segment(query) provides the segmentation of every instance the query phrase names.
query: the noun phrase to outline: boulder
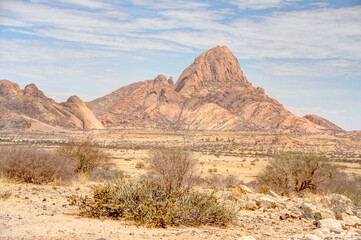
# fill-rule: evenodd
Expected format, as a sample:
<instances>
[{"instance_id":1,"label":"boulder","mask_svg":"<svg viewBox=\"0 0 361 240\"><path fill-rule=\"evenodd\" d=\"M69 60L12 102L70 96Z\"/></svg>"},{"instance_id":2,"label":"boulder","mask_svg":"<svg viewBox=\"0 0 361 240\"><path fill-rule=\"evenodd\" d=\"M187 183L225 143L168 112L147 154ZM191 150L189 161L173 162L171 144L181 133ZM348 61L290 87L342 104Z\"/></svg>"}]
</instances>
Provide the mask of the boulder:
<instances>
[{"instance_id":1,"label":"boulder","mask_svg":"<svg viewBox=\"0 0 361 240\"><path fill-rule=\"evenodd\" d=\"M335 219L331 219L329 218L327 219L323 219L319 220L316 224L317 227L322 228L326 228L330 230L331 232L340 233L342 232L342 227L341 222Z\"/></svg>"},{"instance_id":2,"label":"boulder","mask_svg":"<svg viewBox=\"0 0 361 240\"><path fill-rule=\"evenodd\" d=\"M316 235L316 236L324 238L328 237L331 233L329 229L327 228L317 228L319 229L314 229L316 230L312 231L312 235Z\"/></svg>"},{"instance_id":3,"label":"boulder","mask_svg":"<svg viewBox=\"0 0 361 240\"><path fill-rule=\"evenodd\" d=\"M303 210L304 213L312 213L317 211L317 208L313 205L311 203L305 202L299 207Z\"/></svg>"},{"instance_id":4,"label":"boulder","mask_svg":"<svg viewBox=\"0 0 361 240\"><path fill-rule=\"evenodd\" d=\"M346 226L350 226L354 227L360 225L361 225L361 222L359 218L358 217L349 215L345 213L342 213L342 218L343 222L345 225Z\"/></svg>"},{"instance_id":5,"label":"boulder","mask_svg":"<svg viewBox=\"0 0 361 240\"><path fill-rule=\"evenodd\" d=\"M275 208L277 206L276 201L273 200L273 199L266 197L261 197L256 200L256 204L261 208L266 209Z\"/></svg>"}]
</instances>

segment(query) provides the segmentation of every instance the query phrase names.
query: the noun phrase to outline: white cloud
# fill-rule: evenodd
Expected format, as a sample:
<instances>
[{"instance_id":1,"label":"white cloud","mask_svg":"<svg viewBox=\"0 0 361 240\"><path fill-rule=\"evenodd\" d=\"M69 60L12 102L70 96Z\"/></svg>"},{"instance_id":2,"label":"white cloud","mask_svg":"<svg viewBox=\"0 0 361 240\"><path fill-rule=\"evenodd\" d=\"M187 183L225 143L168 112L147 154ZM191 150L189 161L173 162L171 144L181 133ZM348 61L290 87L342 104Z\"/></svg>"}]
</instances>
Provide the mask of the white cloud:
<instances>
[{"instance_id":1,"label":"white cloud","mask_svg":"<svg viewBox=\"0 0 361 240\"><path fill-rule=\"evenodd\" d=\"M301 117L305 116L307 114L315 114L321 116L321 117L329 115L336 115L341 114L345 112L345 110L335 109L330 109L332 110L321 108L323 107L317 107L307 108L301 107L285 106L285 108L294 114Z\"/></svg>"},{"instance_id":2,"label":"white cloud","mask_svg":"<svg viewBox=\"0 0 361 240\"><path fill-rule=\"evenodd\" d=\"M149 7L155 9L192 9L201 8L209 6L209 4L205 3L198 2L192 1L172 0L130 0L130 2L136 5Z\"/></svg>"},{"instance_id":3,"label":"white cloud","mask_svg":"<svg viewBox=\"0 0 361 240\"><path fill-rule=\"evenodd\" d=\"M275 76L295 76L299 77L322 78L349 78L353 79L361 77L361 68L360 70L361 61L350 60L346 59L339 59L335 60L320 60L296 61L298 62L284 60L282 61L263 61L256 63L247 65L250 67L258 69L268 74Z\"/></svg>"},{"instance_id":4,"label":"white cloud","mask_svg":"<svg viewBox=\"0 0 361 240\"><path fill-rule=\"evenodd\" d=\"M239 9L255 9L259 10L260 9L275 8L288 5L292 3L293 2L300 1L298 0L231 0L230 3L231 4L238 6Z\"/></svg>"}]
</instances>

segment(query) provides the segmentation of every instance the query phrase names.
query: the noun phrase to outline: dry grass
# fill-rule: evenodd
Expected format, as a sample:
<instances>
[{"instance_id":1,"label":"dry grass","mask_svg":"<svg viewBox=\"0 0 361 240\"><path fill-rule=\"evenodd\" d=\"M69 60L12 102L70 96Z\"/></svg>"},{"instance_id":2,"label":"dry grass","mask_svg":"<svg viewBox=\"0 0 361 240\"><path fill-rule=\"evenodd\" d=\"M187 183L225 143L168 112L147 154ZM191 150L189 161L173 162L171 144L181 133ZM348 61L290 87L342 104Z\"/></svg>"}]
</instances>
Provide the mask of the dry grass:
<instances>
[{"instance_id":1,"label":"dry grass","mask_svg":"<svg viewBox=\"0 0 361 240\"><path fill-rule=\"evenodd\" d=\"M31 146L15 146L11 147L0 147L0 173L6 178L28 183L43 184L51 182L68 182L75 176L75 165L66 158L57 154L43 150L38 149Z\"/></svg>"}]
</instances>

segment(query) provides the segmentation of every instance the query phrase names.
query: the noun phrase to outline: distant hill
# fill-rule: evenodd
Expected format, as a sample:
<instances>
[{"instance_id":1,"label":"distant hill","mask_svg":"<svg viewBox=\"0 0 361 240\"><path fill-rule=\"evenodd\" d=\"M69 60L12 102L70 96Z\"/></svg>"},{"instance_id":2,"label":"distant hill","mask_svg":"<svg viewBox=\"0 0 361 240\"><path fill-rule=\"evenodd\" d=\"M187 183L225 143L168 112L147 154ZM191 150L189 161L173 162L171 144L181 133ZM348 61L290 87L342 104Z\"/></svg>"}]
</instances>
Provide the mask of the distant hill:
<instances>
[{"instance_id":1,"label":"distant hill","mask_svg":"<svg viewBox=\"0 0 361 240\"><path fill-rule=\"evenodd\" d=\"M104 128L102 124L96 118L93 113L85 104L81 99L75 96L70 97L67 102L59 104L52 99L45 96L43 92L38 89L35 84L28 84L22 91L18 85L18 84L5 80L0 80L0 129L5 128L30 128L34 127L38 130L45 129L54 129L50 127L54 127L76 129Z\"/></svg>"}]
</instances>

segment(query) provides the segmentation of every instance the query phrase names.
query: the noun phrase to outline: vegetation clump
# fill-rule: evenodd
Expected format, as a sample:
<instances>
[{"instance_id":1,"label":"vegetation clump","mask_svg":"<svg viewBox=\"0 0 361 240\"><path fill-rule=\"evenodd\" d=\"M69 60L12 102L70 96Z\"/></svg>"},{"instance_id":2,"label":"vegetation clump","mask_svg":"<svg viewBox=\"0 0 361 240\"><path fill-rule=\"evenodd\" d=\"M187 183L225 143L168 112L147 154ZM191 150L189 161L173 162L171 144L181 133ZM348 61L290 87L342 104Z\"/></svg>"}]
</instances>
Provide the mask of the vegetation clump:
<instances>
[{"instance_id":1,"label":"vegetation clump","mask_svg":"<svg viewBox=\"0 0 361 240\"><path fill-rule=\"evenodd\" d=\"M148 169L149 173L148 178L132 179L119 179L114 182L109 182L104 185L93 186L93 195L90 197L82 197L72 196L71 203L78 206L81 215L92 217L109 217L117 219L124 219L131 220L138 224L143 224L158 227L165 227L169 225L189 225L194 226L206 224L220 226L226 226L234 220L235 216L235 211L217 198L214 193L203 193L191 191L193 178L195 173L195 162L191 157L189 153L183 150L157 150L150 153L148 161Z\"/></svg>"},{"instance_id":2,"label":"vegetation clump","mask_svg":"<svg viewBox=\"0 0 361 240\"><path fill-rule=\"evenodd\" d=\"M88 139L82 141L77 143L75 142L71 142L59 147L57 151L59 155L64 156L76 164L76 172L90 173L90 172L99 167L109 164L110 156L105 152L94 144L92 140L88 138Z\"/></svg>"},{"instance_id":3,"label":"vegetation clump","mask_svg":"<svg viewBox=\"0 0 361 240\"><path fill-rule=\"evenodd\" d=\"M336 167L327 162L327 158L323 156L310 153L308 154L285 154L279 155L272 159L266 167L257 177L257 179L260 184L283 194L288 194L294 192L300 192L307 189L315 190L323 183L333 178L338 171Z\"/></svg>"},{"instance_id":4,"label":"vegetation clump","mask_svg":"<svg viewBox=\"0 0 361 240\"><path fill-rule=\"evenodd\" d=\"M110 217L110 218L131 220L140 225L143 224L158 227L165 227L169 225L187 225L194 226L206 224L218 226L226 226L234 220L235 216L235 211L223 203L212 193L203 193L188 191L181 194L177 191L168 194L160 184L153 179L140 179L136 181L126 180L122 179L115 182L93 187L93 195L90 197L80 197L72 196L71 203L78 206L81 215L91 217Z\"/></svg>"},{"instance_id":5,"label":"vegetation clump","mask_svg":"<svg viewBox=\"0 0 361 240\"><path fill-rule=\"evenodd\" d=\"M75 171L75 166L73 162L62 156L53 152L38 149L32 146L14 146L10 147L0 147L0 174L6 178L27 183L42 184L46 184L52 182L69 182L73 178Z\"/></svg>"},{"instance_id":6,"label":"vegetation clump","mask_svg":"<svg viewBox=\"0 0 361 240\"><path fill-rule=\"evenodd\" d=\"M194 178L196 178L196 164L190 152L180 149L162 149L160 150L154 150L150 152L147 160L148 166L148 171L151 176L155 178L160 182L163 187L165 192L170 195L173 192L178 191L176 192L185 191L191 189L194 183Z\"/></svg>"}]
</instances>

